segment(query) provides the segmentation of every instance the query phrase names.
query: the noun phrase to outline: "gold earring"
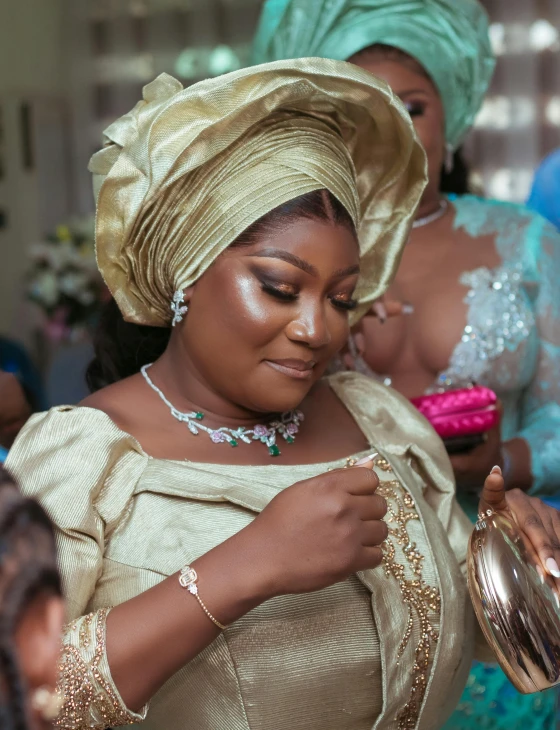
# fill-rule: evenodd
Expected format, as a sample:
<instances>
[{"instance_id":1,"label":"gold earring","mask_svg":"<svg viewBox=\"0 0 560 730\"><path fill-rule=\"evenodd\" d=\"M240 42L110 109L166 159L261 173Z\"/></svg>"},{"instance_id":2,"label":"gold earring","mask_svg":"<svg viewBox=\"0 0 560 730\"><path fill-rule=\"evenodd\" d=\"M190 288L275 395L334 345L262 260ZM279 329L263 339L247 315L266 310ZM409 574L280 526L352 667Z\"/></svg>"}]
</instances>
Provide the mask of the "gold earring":
<instances>
[{"instance_id":1,"label":"gold earring","mask_svg":"<svg viewBox=\"0 0 560 730\"><path fill-rule=\"evenodd\" d=\"M64 701L63 696L55 690L46 686L42 686L35 690L32 695L31 703L32 707L45 721L50 722L57 718L62 708Z\"/></svg>"}]
</instances>

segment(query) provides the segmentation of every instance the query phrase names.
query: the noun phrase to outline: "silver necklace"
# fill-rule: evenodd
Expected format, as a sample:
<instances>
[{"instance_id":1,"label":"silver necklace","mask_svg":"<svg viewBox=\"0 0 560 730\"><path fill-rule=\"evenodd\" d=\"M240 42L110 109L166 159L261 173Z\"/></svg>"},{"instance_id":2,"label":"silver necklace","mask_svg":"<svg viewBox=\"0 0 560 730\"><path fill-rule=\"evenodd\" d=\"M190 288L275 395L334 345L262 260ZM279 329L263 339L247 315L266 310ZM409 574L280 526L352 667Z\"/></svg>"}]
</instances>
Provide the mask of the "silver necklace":
<instances>
[{"instance_id":1,"label":"silver necklace","mask_svg":"<svg viewBox=\"0 0 560 730\"><path fill-rule=\"evenodd\" d=\"M449 207L449 202L446 198L442 198L439 202L439 206L437 210L423 217L415 219L411 227L414 229L422 227L431 223L443 217L447 211Z\"/></svg>"},{"instance_id":2,"label":"silver necklace","mask_svg":"<svg viewBox=\"0 0 560 730\"><path fill-rule=\"evenodd\" d=\"M189 430L193 435L199 435L200 431L206 432L214 444L227 443L233 447L237 447L240 441L249 444L254 441L258 441L266 445L270 456L275 457L281 453L276 440L280 436L289 444L293 443L298 432L300 423L304 420L304 415L298 410L294 410L283 413L268 425L259 424L250 429L221 427L217 429L212 429L200 423L204 418L204 413L198 411L182 412L175 408L160 389L154 384L146 371L153 365L148 363L141 368L141 372L148 385L155 391L170 410L172 416L181 422L186 423Z\"/></svg>"}]
</instances>

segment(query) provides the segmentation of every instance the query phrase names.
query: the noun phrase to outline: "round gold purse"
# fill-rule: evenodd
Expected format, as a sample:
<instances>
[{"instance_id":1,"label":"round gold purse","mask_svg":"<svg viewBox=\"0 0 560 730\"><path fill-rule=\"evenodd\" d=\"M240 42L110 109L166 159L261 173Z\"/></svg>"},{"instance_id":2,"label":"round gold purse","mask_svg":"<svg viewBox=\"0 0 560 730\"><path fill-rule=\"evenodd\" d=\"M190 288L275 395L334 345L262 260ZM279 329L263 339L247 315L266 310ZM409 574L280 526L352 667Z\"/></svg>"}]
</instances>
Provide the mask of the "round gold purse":
<instances>
[{"instance_id":1,"label":"round gold purse","mask_svg":"<svg viewBox=\"0 0 560 730\"><path fill-rule=\"evenodd\" d=\"M471 536L468 555L468 586L475 612L486 639L503 670L519 692L526 694L544 690L560 683L560 597L554 579L544 573L530 545L513 520L502 514L490 511L480 516Z\"/></svg>"}]
</instances>

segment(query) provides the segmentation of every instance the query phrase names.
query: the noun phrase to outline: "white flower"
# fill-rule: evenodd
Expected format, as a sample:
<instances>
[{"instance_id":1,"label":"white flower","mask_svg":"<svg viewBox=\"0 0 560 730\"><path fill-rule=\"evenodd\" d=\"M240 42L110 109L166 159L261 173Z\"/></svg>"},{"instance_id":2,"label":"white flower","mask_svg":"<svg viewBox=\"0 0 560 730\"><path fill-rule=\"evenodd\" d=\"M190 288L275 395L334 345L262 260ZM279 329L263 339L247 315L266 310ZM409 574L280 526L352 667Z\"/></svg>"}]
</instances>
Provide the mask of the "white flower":
<instances>
[{"instance_id":1,"label":"white flower","mask_svg":"<svg viewBox=\"0 0 560 730\"><path fill-rule=\"evenodd\" d=\"M46 271L39 274L31 285L31 295L36 299L42 302L47 307L53 306L57 301L59 294L57 278L51 271Z\"/></svg>"},{"instance_id":2,"label":"white flower","mask_svg":"<svg viewBox=\"0 0 560 730\"><path fill-rule=\"evenodd\" d=\"M89 284L89 278L84 273L78 272L73 273L68 273L61 276L60 279L59 284L61 292L71 297L79 294L87 288Z\"/></svg>"}]
</instances>

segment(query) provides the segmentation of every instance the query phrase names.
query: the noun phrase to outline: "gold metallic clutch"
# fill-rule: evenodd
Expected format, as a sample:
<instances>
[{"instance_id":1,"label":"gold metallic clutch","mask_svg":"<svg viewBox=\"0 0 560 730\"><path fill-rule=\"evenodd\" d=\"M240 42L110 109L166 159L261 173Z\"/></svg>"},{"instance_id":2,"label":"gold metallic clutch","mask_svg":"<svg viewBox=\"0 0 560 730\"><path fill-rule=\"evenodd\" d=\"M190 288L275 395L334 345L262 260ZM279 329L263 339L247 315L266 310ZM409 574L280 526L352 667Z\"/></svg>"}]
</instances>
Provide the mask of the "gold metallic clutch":
<instances>
[{"instance_id":1,"label":"gold metallic clutch","mask_svg":"<svg viewBox=\"0 0 560 730\"><path fill-rule=\"evenodd\" d=\"M554 580L544 572L533 556L534 552L511 518L490 511L480 516L470 539L468 559L468 585L476 615L487 641L503 670L520 693L528 694L550 688L560 683L560 598Z\"/></svg>"}]
</instances>

